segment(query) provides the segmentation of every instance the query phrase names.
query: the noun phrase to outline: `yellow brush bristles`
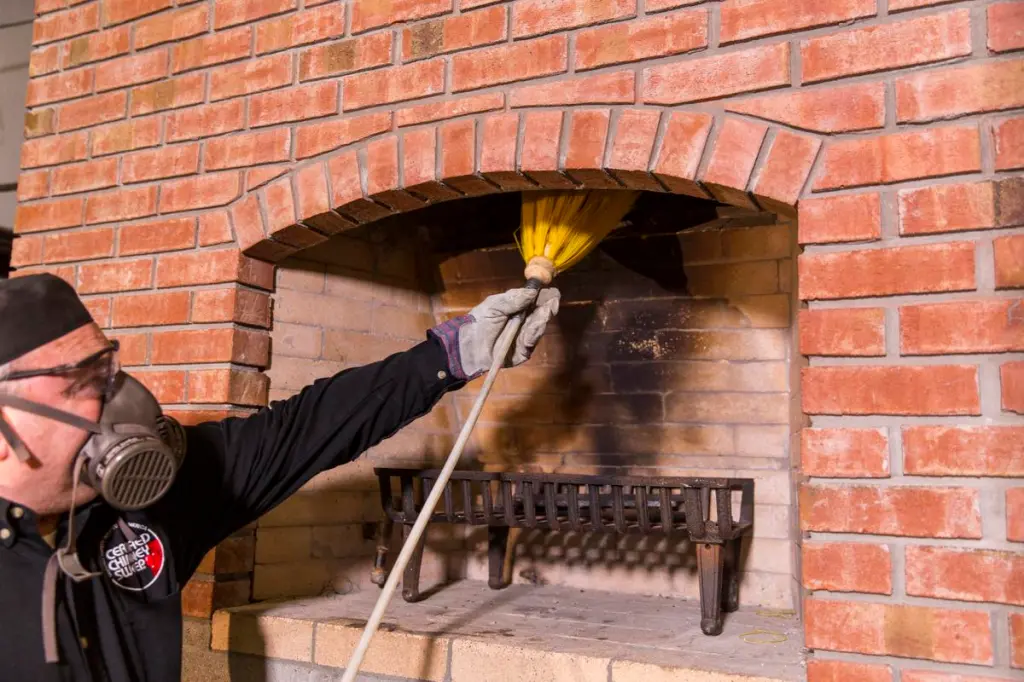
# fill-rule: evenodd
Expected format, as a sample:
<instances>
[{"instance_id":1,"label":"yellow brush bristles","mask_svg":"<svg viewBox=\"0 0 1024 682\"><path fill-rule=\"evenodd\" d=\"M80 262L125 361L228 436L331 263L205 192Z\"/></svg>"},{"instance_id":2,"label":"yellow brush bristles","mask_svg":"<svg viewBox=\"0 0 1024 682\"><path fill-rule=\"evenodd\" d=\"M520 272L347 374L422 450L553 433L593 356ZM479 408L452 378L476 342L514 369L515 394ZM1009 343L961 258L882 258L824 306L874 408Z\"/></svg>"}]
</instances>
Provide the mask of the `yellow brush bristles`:
<instances>
[{"instance_id":1,"label":"yellow brush bristles","mask_svg":"<svg viewBox=\"0 0 1024 682\"><path fill-rule=\"evenodd\" d=\"M538 276L548 285L554 275L563 272L581 260L618 225L637 199L639 192L623 190L579 190L562 192L528 191L523 193L521 220L517 241L522 257L527 264L527 277ZM547 270L546 277L538 268Z\"/></svg>"}]
</instances>

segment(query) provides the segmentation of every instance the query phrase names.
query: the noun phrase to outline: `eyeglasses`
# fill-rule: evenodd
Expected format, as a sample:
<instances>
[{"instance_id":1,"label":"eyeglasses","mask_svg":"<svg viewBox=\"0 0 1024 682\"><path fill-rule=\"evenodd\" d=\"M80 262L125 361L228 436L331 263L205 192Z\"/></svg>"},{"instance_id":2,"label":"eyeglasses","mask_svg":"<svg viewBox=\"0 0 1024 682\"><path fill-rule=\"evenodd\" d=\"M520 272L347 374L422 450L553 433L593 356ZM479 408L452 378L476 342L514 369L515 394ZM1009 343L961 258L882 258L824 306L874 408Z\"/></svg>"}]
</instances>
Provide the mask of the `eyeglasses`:
<instances>
[{"instance_id":1,"label":"eyeglasses","mask_svg":"<svg viewBox=\"0 0 1024 682\"><path fill-rule=\"evenodd\" d=\"M101 397L106 401L113 395L115 388L115 381L120 368L118 353L120 345L118 340L113 340L110 345L76 363L61 365L56 367L22 370L10 372L0 380L4 382L43 376L66 376L72 381L65 391L66 396L77 396L88 393L90 397Z\"/></svg>"}]
</instances>

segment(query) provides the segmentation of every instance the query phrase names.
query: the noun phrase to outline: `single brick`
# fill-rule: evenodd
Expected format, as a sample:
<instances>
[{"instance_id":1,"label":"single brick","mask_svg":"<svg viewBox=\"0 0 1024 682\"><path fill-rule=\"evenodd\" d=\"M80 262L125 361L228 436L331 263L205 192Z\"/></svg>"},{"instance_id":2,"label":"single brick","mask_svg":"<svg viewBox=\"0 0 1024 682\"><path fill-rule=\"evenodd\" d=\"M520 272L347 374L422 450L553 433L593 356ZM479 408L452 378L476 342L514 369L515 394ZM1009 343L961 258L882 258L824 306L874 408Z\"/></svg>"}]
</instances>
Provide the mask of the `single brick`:
<instances>
[{"instance_id":1,"label":"single brick","mask_svg":"<svg viewBox=\"0 0 1024 682\"><path fill-rule=\"evenodd\" d=\"M312 9L271 21L258 23L255 46L257 55L342 36L344 32L344 5L333 4Z\"/></svg>"},{"instance_id":2,"label":"single brick","mask_svg":"<svg viewBox=\"0 0 1024 682\"><path fill-rule=\"evenodd\" d=\"M132 153L122 157L122 182L129 183L194 174L198 172L199 160L199 143L194 143Z\"/></svg>"},{"instance_id":3,"label":"single brick","mask_svg":"<svg viewBox=\"0 0 1024 682\"><path fill-rule=\"evenodd\" d=\"M706 199L706 194L695 182L697 171L705 150L712 123L712 115L696 112L671 112L668 116L660 150L654 163L654 172L663 183L673 191Z\"/></svg>"},{"instance_id":4,"label":"single brick","mask_svg":"<svg viewBox=\"0 0 1024 682\"><path fill-rule=\"evenodd\" d=\"M208 246L225 243L234 240L227 211L206 212L199 217L198 237L200 246Z\"/></svg>"},{"instance_id":5,"label":"single brick","mask_svg":"<svg viewBox=\"0 0 1024 682\"><path fill-rule=\"evenodd\" d=\"M433 60L348 76L343 80L343 110L349 111L382 104L389 104L438 94L444 90L444 75L445 65L442 60Z\"/></svg>"},{"instance_id":6,"label":"single brick","mask_svg":"<svg viewBox=\"0 0 1024 682\"><path fill-rule=\"evenodd\" d=\"M210 102L283 87L291 84L293 77L293 59L291 54L279 54L216 68L210 72Z\"/></svg>"},{"instance_id":7,"label":"single brick","mask_svg":"<svg viewBox=\"0 0 1024 682\"><path fill-rule=\"evenodd\" d=\"M805 588L812 590L824 590L840 592L858 592L892 595L892 565L889 547L884 545L861 543L805 543L802 548L802 582Z\"/></svg>"},{"instance_id":8,"label":"single brick","mask_svg":"<svg viewBox=\"0 0 1024 682\"><path fill-rule=\"evenodd\" d=\"M1024 79L1024 59L1007 61L985 62L968 66L926 71L901 77L896 80L896 112L898 122L919 122L950 118L966 114L996 111L1024 107L1024 88L1020 87Z\"/></svg>"},{"instance_id":9,"label":"single brick","mask_svg":"<svg viewBox=\"0 0 1024 682\"><path fill-rule=\"evenodd\" d=\"M10 260L10 266L14 268L23 268L27 266L41 264L43 257L43 248L44 236L34 236L20 235L12 242Z\"/></svg>"},{"instance_id":10,"label":"single brick","mask_svg":"<svg viewBox=\"0 0 1024 682\"><path fill-rule=\"evenodd\" d=\"M499 6L479 11L416 24L402 32L402 45L403 61L411 61L450 52L497 43L506 39L507 19L506 8Z\"/></svg>"},{"instance_id":11,"label":"single brick","mask_svg":"<svg viewBox=\"0 0 1024 682\"><path fill-rule=\"evenodd\" d=\"M722 125L712 151L710 161L701 181L720 201L736 205L753 206L745 191L753 168L768 130L768 126L736 118L728 117Z\"/></svg>"},{"instance_id":12,"label":"single brick","mask_svg":"<svg viewBox=\"0 0 1024 682\"><path fill-rule=\"evenodd\" d=\"M236 405L261 406L266 404L270 380L266 375L256 372L227 369L189 371L189 402L210 404L229 403Z\"/></svg>"},{"instance_id":13,"label":"single brick","mask_svg":"<svg viewBox=\"0 0 1024 682\"><path fill-rule=\"evenodd\" d=\"M169 66L169 53L166 48L140 54L122 57L96 65L95 87L97 92L116 89L166 78Z\"/></svg>"},{"instance_id":14,"label":"single brick","mask_svg":"<svg viewBox=\"0 0 1024 682\"><path fill-rule=\"evenodd\" d=\"M636 16L636 0L523 0L512 7L512 37L516 39L626 18Z\"/></svg>"},{"instance_id":15,"label":"single brick","mask_svg":"<svg viewBox=\"0 0 1024 682\"><path fill-rule=\"evenodd\" d=\"M903 428L904 469L907 474L931 476L1024 476L1024 426L919 426Z\"/></svg>"},{"instance_id":16,"label":"single brick","mask_svg":"<svg viewBox=\"0 0 1024 682\"><path fill-rule=\"evenodd\" d=\"M952 538L977 539L982 536L979 491L969 488L906 486L885 488L871 485L818 485L806 484L800 490L801 529L805 531L891 535L906 537Z\"/></svg>"},{"instance_id":17,"label":"single brick","mask_svg":"<svg viewBox=\"0 0 1024 682\"><path fill-rule=\"evenodd\" d=\"M167 213L226 205L238 197L241 193L240 176L237 172L222 172L208 174L166 182L161 186L160 205L160 213Z\"/></svg>"},{"instance_id":18,"label":"single brick","mask_svg":"<svg viewBox=\"0 0 1024 682\"><path fill-rule=\"evenodd\" d=\"M252 29L249 25L226 30L180 42L175 44L171 67L174 73L211 66L217 64L242 58L250 55L252 36Z\"/></svg>"},{"instance_id":19,"label":"single brick","mask_svg":"<svg viewBox=\"0 0 1024 682\"><path fill-rule=\"evenodd\" d=\"M156 325L185 324L188 320L191 297L191 293L187 291L169 292L114 296L113 304L112 323L114 327L130 327Z\"/></svg>"},{"instance_id":20,"label":"single brick","mask_svg":"<svg viewBox=\"0 0 1024 682\"><path fill-rule=\"evenodd\" d=\"M930 63L965 56L971 54L970 14L968 8L827 35L806 40L801 43L802 83L809 83L840 77Z\"/></svg>"},{"instance_id":21,"label":"single brick","mask_svg":"<svg viewBox=\"0 0 1024 682\"><path fill-rule=\"evenodd\" d=\"M22 233L65 228L81 225L83 217L83 198L78 197L40 202L18 204L15 209L14 227L16 233Z\"/></svg>"},{"instance_id":22,"label":"single brick","mask_svg":"<svg viewBox=\"0 0 1024 682\"><path fill-rule=\"evenodd\" d=\"M1008 362L1000 365L1001 405L1003 410L1024 414L1024 362Z\"/></svg>"},{"instance_id":23,"label":"single brick","mask_svg":"<svg viewBox=\"0 0 1024 682\"><path fill-rule=\"evenodd\" d=\"M126 22L168 8L173 4L171 0L122 0L114 2L101 2L103 26Z\"/></svg>"},{"instance_id":24,"label":"single brick","mask_svg":"<svg viewBox=\"0 0 1024 682\"><path fill-rule=\"evenodd\" d=\"M830 142L825 147L822 172L814 186L814 190L819 190L880 184L977 171L981 171L981 149L979 132L975 126L955 126L895 133L871 138L862 138Z\"/></svg>"},{"instance_id":25,"label":"single brick","mask_svg":"<svg viewBox=\"0 0 1024 682\"><path fill-rule=\"evenodd\" d=\"M214 0L214 29L218 30L239 24L246 23L277 14L293 10L297 7L297 0Z\"/></svg>"},{"instance_id":26,"label":"single brick","mask_svg":"<svg viewBox=\"0 0 1024 682\"><path fill-rule=\"evenodd\" d=\"M56 167L53 172L53 176L51 190L54 195L59 195L111 187L117 184L118 170L118 158L109 158Z\"/></svg>"},{"instance_id":27,"label":"single brick","mask_svg":"<svg viewBox=\"0 0 1024 682\"><path fill-rule=\"evenodd\" d=\"M99 28L100 3L89 3L89 4L65 11L38 17L32 24L32 45L38 45L72 37L93 31Z\"/></svg>"},{"instance_id":28,"label":"single brick","mask_svg":"<svg viewBox=\"0 0 1024 682\"><path fill-rule=\"evenodd\" d=\"M1008 488L1005 495L1006 514L1007 540L1018 542L1024 542L1024 487Z\"/></svg>"},{"instance_id":29,"label":"single brick","mask_svg":"<svg viewBox=\"0 0 1024 682\"><path fill-rule=\"evenodd\" d=\"M558 81L517 88L510 93L510 107L518 107L587 104L600 104L633 103L635 99L635 74L629 70L597 74L565 81Z\"/></svg>"},{"instance_id":30,"label":"single brick","mask_svg":"<svg viewBox=\"0 0 1024 682\"><path fill-rule=\"evenodd\" d=\"M295 158L302 159L345 146L387 131L391 128L391 114L386 112L358 116L350 116L307 125L297 128L295 135Z\"/></svg>"},{"instance_id":31,"label":"single brick","mask_svg":"<svg viewBox=\"0 0 1024 682\"><path fill-rule=\"evenodd\" d=\"M177 218L126 225L120 228L118 255L133 255L191 248L195 246L196 218Z\"/></svg>"},{"instance_id":32,"label":"single brick","mask_svg":"<svg viewBox=\"0 0 1024 682\"><path fill-rule=\"evenodd\" d=\"M209 26L209 6L206 2L194 6L178 10L169 16L159 15L141 20L134 25L134 44L137 51L156 45L168 42L178 42L207 31ZM124 30L126 35L129 29L128 25L117 30Z\"/></svg>"},{"instance_id":33,"label":"single brick","mask_svg":"<svg viewBox=\"0 0 1024 682\"><path fill-rule=\"evenodd\" d=\"M451 12L453 8L453 0L394 0L384 3L374 0L354 0L351 6L352 18L351 27L352 33L357 33L399 22L405 22Z\"/></svg>"},{"instance_id":34,"label":"single brick","mask_svg":"<svg viewBox=\"0 0 1024 682\"><path fill-rule=\"evenodd\" d=\"M410 187L435 180L436 172L436 131L431 128L421 128L403 133L403 155L401 183L403 187Z\"/></svg>"},{"instance_id":35,"label":"single brick","mask_svg":"<svg viewBox=\"0 0 1024 682\"><path fill-rule=\"evenodd\" d=\"M58 116L60 132L65 132L125 118L127 106L127 93L123 91L103 94L81 99L65 104L60 107Z\"/></svg>"},{"instance_id":36,"label":"single brick","mask_svg":"<svg viewBox=\"0 0 1024 682\"><path fill-rule=\"evenodd\" d=\"M473 95L435 103L423 104L401 109L396 112L396 122L399 127L406 126L458 117L503 108L505 101L504 93L489 93L481 95Z\"/></svg>"},{"instance_id":37,"label":"single brick","mask_svg":"<svg viewBox=\"0 0 1024 682\"><path fill-rule=\"evenodd\" d=\"M990 228L996 226L995 205L995 186L989 182L936 185L917 189L901 190L898 194L900 233L907 235L925 234Z\"/></svg>"},{"instance_id":38,"label":"single brick","mask_svg":"<svg viewBox=\"0 0 1024 682\"><path fill-rule=\"evenodd\" d=\"M885 429L817 428L803 428L801 432L801 470L805 475L835 478L886 478L890 475L888 441Z\"/></svg>"},{"instance_id":39,"label":"single brick","mask_svg":"<svg viewBox=\"0 0 1024 682\"><path fill-rule=\"evenodd\" d=\"M94 70L90 69L82 69L30 79L27 86L26 99L26 106L33 107L43 104L76 98L92 92L94 76Z\"/></svg>"},{"instance_id":40,"label":"single brick","mask_svg":"<svg viewBox=\"0 0 1024 682\"><path fill-rule=\"evenodd\" d=\"M808 177L821 145L820 138L797 134L784 130L778 130L752 189L753 194L767 207L782 213L796 205Z\"/></svg>"},{"instance_id":41,"label":"single brick","mask_svg":"<svg viewBox=\"0 0 1024 682\"><path fill-rule=\"evenodd\" d=\"M55 111L54 107L45 109L38 110L25 113L23 130L25 138L30 138L53 134L56 130Z\"/></svg>"},{"instance_id":42,"label":"single brick","mask_svg":"<svg viewBox=\"0 0 1024 682\"><path fill-rule=\"evenodd\" d=\"M225 289L205 289L194 292L192 306L191 319L193 323L235 322L252 326L269 327L271 323L271 306L269 294L233 287Z\"/></svg>"},{"instance_id":43,"label":"single brick","mask_svg":"<svg viewBox=\"0 0 1024 682\"><path fill-rule=\"evenodd\" d=\"M567 39L566 35L555 35L506 45L493 47L457 55L452 58L452 92L458 92L483 87L530 79L564 72L568 69Z\"/></svg>"},{"instance_id":44,"label":"single brick","mask_svg":"<svg viewBox=\"0 0 1024 682\"><path fill-rule=\"evenodd\" d=\"M239 282L269 290L273 284L273 266L247 257L233 249L166 255L159 257L156 274L156 286L160 288L233 282Z\"/></svg>"},{"instance_id":45,"label":"single brick","mask_svg":"<svg viewBox=\"0 0 1024 682\"><path fill-rule=\"evenodd\" d=\"M575 69L582 70L613 64L627 63L684 53L707 47L708 42L707 28L708 24L707 9L694 9L661 16L645 18L582 31L576 37Z\"/></svg>"},{"instance_id":46,"label":"single brick","mask_svg":"<svg viewBox=\"0 0 1024 682\"><path fill-rule=\"evenodd\" d=\"M384 32L341 41L309 49L301 53L299 61L299 79L303 81L369 69L373 67L390 64L392 60L392 32Z\"/></svg>"},{"instance_id":47,"label":"single brick","mask_svg":"<svg viewBox=\"0 0 1024 682\"><path fill-rule=\"evenodd\" d=\"M1009 623L1011 648L1011 666L1015 668L1024 668L1024 614L1013 613L1009 615Z\"/></svg>"},{"instance_id":48,"label":"single brick","mask_svg":"<svg viewBox=\"0 0 1024 682\"><path fill-rule=\"evenodd\" d=\"M805 635L806 645L814 649L926 659L934 661L991 665L994 658L989 614L982 611L968 611L877 603L834 601L811 598L804 601Z\"/></svg>"},{"instance_id":49,"label":"single brick","mask_svg":"<svg viewBox=\"0 0 1024 682\"><path fill-rule=\"evenodd\" d=\"M805 355L834 356L885 356L885 311L881 308L852 308L850 309L827 309L801 310L799 314L800 352Z\"/></svg>"},{"instance_id":50,"label":"single brick","mask_svg":"<svg viewBox=\"0 0 1024 682\"><path fill-rule=\"evenodd\" d=\"M375 141L368 144L366 150L366 195L372 195L396 188L398 181L398 153L397 136L389 136Z\"/></svg>"},{"instance_id":51,"label":"single brick","mask_svg":"<svg viewBox=\"0 0 1024 682\"><path fill-rule=\"evenodd\" d=\"M982 300L910 305L900 307L900 348L903 355L1012 352L1024 350L1024 311L1020 311L1020 301L1005 300Z\"/></svg>"},{"instance_id":52,"label":"single brick","mask_svg":"<svg viewBox=\"0 0 1024 682\"><path fill-rule=\"evenodd\" d=\"M821 366L804 368L802 375L802 400L804 411L810 414L858 415L980 415L978 371L976 366L960 365L942 366Z\"/></svg>"},{"instance_id":53,"label":"single brick","mask_svg":"<svg viewBox=\"0 0 1024 682\"><path fill-rule=\"evenodd\" d=\"M879 665L845 661L813 659L807 662L807 682L892 682L892 668L888 665Z\"/></svg>"},{"instance_id":54,"label":"single brick","mask_svg":"<svg viewBox=\"0 0 1024 682\"><path fill-rule=\"evenodd\" d=\"M1024 287L1024 235L1008 235L993 239L995 274L995 284L997 289L1018 288Z\"/></svg>"},{"instance_id":55,"label":"single brick","mask_svg":"<svg viewBox=\"0 0 1024 682\"><path fill-rule=\"evenodd\" d=\"M131 92L131 110L132 116L137 116L167 109L179 108L200 103L205 98L206 76L202 73L196 73L133 88Z\"/></svg>"},{"instance_id":56,"label":"single brick","mask_svg":"<svg viewBox=\"0 0 1024 682\"><path fill-rule=\"evenodd\" d=\"M790 83L789 43L783 42L692 60L644 68L641 90L642 100L647 103L669 105L715 99L744 92L763 90Z\"/></svg>"},{"instance_id":57,"label":"single brick","mask_svg":"<svg viewBox=\"0 0 1024 682\"><path fill-rule=\"evenodd\" d=\"M1000 677L964 675L957 673L948 673L920 670L903 670L901 680L901 682L1013 682L1008 678Z\"/></svg>"},{"instance_id":58,"label":"single brick","mask_svg":"<svg viewBox=\"0 0 1024 682\"><path fill-rule=\"evenodd\" d=\"M801 299L830 299L973 290L975 286L975 246L973 242L945 243L827 253L804 253L799 258L799 285Z\"/></svg>"},{"instance_id":59,"label":"single brick","mask_svg":"<svg viewBox=\"0 0 1024 682\"><path fill-rule=\"evenodd\" d=\"M153 278L153 259L146 258L132 261L109 261L92 264L93 263L79 265L78 293L84 294L129 291L145 289L152 286ZM123 364L133 364L129 359L122 357Z\"/></svg>"},{"instance_id":60,"label":"single brick","mask_svg":"<svg viewBox=\"0 0 1024 682\"><path fill-rule=\"evenodd\" d=\"M801 244L848 242L878 240L881 235L881 208L879 195L875 193L868 194L844 195L833 197L820 197L801 200L799 206L798 239Z\"/></svg>"},{"instance_id":61,"label":"single brick","mask_svg":"<svg viewBox=\"0 0 1024 682\"><path fill-rule=\"evenodd\" d=\"M161 122L158 117L141 118L91 129L91 150L94 157L155 146L160 143Z\"/></svg>"},{"instance_id":62,"label":"single brick","mask_svg":"<svg viewBox=\"0 0 1024 682\"><path fill-rule=\"evenodd\" d=\"M906 551L906 589L908 595L965 601L992 602L1024 606L1024 555L1004 551L978 550L928 546L907 546Z\"/></svg>"},{"instance_id":63,"label":"single brick","mask_svg":"<svg viewBox=\"0 0 1024 682\"><path fill-rule=\"evenodd\" d=\"M44 262L51 263L107 258L113 255L114 245L114 231L110 227L101 229L46 235L44 246Z\"/></svg>"},{"instance_id":64,"label":"single brick","mask_svg":"<svg viewBox=\"0 0 1024 682\"><path fill-rule=\"evenodd\" d=\"M565 166L566 170L583 169L601 169L606 144L611 111L604 109L592 109L590 110L571 110L568 131L569 136L565 154Z\"/></svg>"},{"instance_id":65,"label":"single brick","mask_svg":"<svg viewBox=\"0 0 1024 682\"><path fill-rule=\"evenodd\" d=\"M558 156L561 134L563 115L562 111L532 111L525 114L524 130L520 155L520 163L523 170L530 172L550 173L558 170ZM546 174L540 177L551 177Z\"/></svg>"},{"instance_id":66,"label":"single brick","mask_svg":"<svg viewBox=\"0 0 1024 682\"><path fill-rule=\"evenodd\" d=\"M440 129L440 154L441 174L444 179L456 178L473 174L475 170L475 122L471 120L462 120L443 124ZM397 183L397 164L396 162L394 176ZM397 144L394 152L397 159ZM372 170L373 162L368 158Z\"/></svg>"},{"instance_id":67,"label":"single brick","mask_svg":"<svg viewBox=\"0 0 1024 682\"><path fill-rule=\"evenodd\" d=\"M860 131L883 127L885 119L884 84L880 82L814 88L809 90L799 89L776 94L726 101L724 105L726 110L746 114L815 132L831 133Z\"/></svg>"},{"instance_id":68,"label":"single brick","mask_svg":"<svg viewBox=\"0 0 1024 682\"><path fill-rule=\"evenodd\" d=\"M87 224L92 224L127 220L149 216L156 213L157 203L157 186L152 186L115 190L99 194L91 194L87 196L85 220Z\"/></svg>"},{"instance_id":69,"label":"single brick","mask_svg":"<svg viewBox=\"0 0 1024 682\"><path fill-rule=\"evenodd\" d=\"M231 101L204 105L168 113L166 117L166 136L168 142L196 139L241 130L244 126L245 102L242 98Z\"/></svg>"},{"instance_id":70,"label":"single brick","mask_svg":"<svg viewBox=\"0 0 1024 682\"><path fill-rule=\"evenodd\" d=\"M113 57L127 53L130 49L131 39L131 29L128 25L115 28L77 38L64 44L64 68L69 68L92 62L109 59Z\"/></svg>"},{"instance_id":71,"label":"single brick","mask_svg":"<svg viewBox=\"0 0 1024 682\"><path fill-rule=\"evenodd\" d=\"M987 25L988 35L987 44L989 49L994 52L1004 52L1024 48L1024 7L1018 2L1008 1L990 4L987 8Z\"/></svg>"},{"instance_id":72,"label":"single brick","mask_svg":"<svg viewBox=\"0 0 1024 682\"><path fill-rule=\"evenodd\" d=\"M285 127L234 136L221 137L205 142L203 167L205 171L252 166L265 163L288 160L290 156L291 140L291 131Z\"/></svg>"},{"instance_id":73,"label":"single brick","mask_svg":"<svg viewBox=\"0 0 1024 682\"><path fill-rule=\"evenodd\" d=\"M616 175L623 180L635 173L646 177L653 154L655 141L660 121L662 117L660 112L645 110L634 109L622 111L616 123L615 136L610 151L607 167L620 172Z\"/></svg>"},{"instance_id":74,"label":"single brick","mask_svg":"<svg viewBox=\"0 0 1024 682\"><path fill-rule=\"evenodd\" d=\"M33 78L55 72L60 68L61 60L61 45L54 44L49 46L31 50L29 61L29 77ZM124 51L128 49L127 33ZM76 39L73 43L84 39Z\"/></svg>"},{"instance_id":75,"label":"single brick","mask_svg":"<svg viewBox=\"0 0 1024 682\"><path fill-rule=\"evenodd\" d=\"M154 396L162 405L185 402L185 370L170 370L168 371L149 371L137 372L133 374L134 378L138 379Z\"/></svg>"},{"instance_id":76,"label":"single brick","mask_svg":"<svg viewBox=\"0 0 1024 682\"><path fill-rule=\"evenodd\" d=\"M995 169L1000 170L1010 170L1024 168L1024 116L1000 121L993 126L993 135L995 146Z\"/></svg>"},{"instance_id":77,"label":"single brick","mask_svg":"<svg viewBox=\"0 0 1024 682\"><path fill-rule=\"evenodd\" d=\"M19 201L24 201L44 197L50 192L50 172L47 170L40 171L35 171L23 172L19 174L17 184L17 197Z\"/></svg>"},{"instance_id":78,"label":"single brick","mask_svg":"<svg viewBox=\"0 0 1024 682\"><path fill-rule=\"evenodd\" d=\"M516 172L516 152L520 115L514 112L490 115L483 119L482 126L483 130L479 164L479 169L484 175L504 188L511 189L515 188L522 189L532 184Z\"/></svg>"},{"instance_id":79,"label":"single brick","mask_svg":"<svg viewBox=\"0 0 1024 682\"><path fill-rule=\"evenodd\" d=\"M249 101L249 127L257 127L320 117L338 113L338 82L328 81L284 90L253 95Z\"/></svg>"},{"instance_id":80,"label":"single brick","mask_svg":"<svg viewBox=\"0 0 1024 682\"><path fill-rule=\"evenodd\" d=\"M815 0L728 0L721 5L720 43L724 44L759 37L842 23L856 19L875 15L878 9L874 0L833 0L827 3L822 3Z\"/></svg>"},{"instance_id":81,"label":"single brick","mask_svg":"<svg viewBox=\"0 0 1024 682\"><path fill-rule=\"evenodd\" d=\"M67 135L61 135L25 141L22 145L20 164L23 169L69 162L86 158L88 149L88 131Z\"/></svg>"}]
</instances>

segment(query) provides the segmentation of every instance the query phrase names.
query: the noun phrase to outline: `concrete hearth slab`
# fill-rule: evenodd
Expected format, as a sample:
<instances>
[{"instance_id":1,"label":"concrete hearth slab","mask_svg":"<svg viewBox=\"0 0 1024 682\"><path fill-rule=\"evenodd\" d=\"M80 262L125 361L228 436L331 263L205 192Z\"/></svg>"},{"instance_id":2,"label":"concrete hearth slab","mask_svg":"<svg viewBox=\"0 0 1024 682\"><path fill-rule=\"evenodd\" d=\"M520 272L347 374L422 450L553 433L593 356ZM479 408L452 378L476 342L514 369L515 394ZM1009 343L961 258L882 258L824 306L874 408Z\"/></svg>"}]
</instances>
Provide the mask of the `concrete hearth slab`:
<instances>
[{"instance_id":1,"label":"concrete hearth slab","mask_svg":"<svg viewBox=\"0 0 1024 682\"><path fill-rule=\"evenodd\" d=\"M411 605L396 594L361 669L370 680L379 675L402 679L460 682L640 682L683 680L690 682L794 682L805 679L801 627L792 613L746 609L727 615L722 635L708 638L699 629L699 607L696 602L612 594L550 586L515 585L493 592L482 582L460 581L439 589L424 600ZM213 649L243 656L260 656L302 663L301 668L319 679L339 679L379 593L374 591L245 606L215 613L212 636Z\"/></svg>"}]
</instances>

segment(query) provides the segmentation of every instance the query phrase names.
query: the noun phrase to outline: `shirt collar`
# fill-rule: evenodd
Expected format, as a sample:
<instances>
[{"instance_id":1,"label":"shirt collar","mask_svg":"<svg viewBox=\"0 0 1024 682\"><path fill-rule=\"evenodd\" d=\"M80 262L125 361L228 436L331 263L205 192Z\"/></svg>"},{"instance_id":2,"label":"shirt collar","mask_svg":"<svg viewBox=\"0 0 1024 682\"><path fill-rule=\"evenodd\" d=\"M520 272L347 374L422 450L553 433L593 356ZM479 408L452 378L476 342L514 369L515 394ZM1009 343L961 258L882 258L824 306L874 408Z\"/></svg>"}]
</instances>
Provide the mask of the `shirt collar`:
<instances>
[{"instance_id":1,"label":"shirt collar","mask_svg":"<svg viewBox=\"0 0 1024 682\"><path fill-rule=\"evenodd\" d=\"M25 506L0 497L0 546L11 548L20 538L37 538L42 540L37 524L38 516L33 510ZM80 535L89 514L101 502L98 498L86 504L78 506L75 511L76 517L75 523L76 535ZM65 527L67 514L63 514L58 523L58 530Z\"/></svg>"}]
</instances>

